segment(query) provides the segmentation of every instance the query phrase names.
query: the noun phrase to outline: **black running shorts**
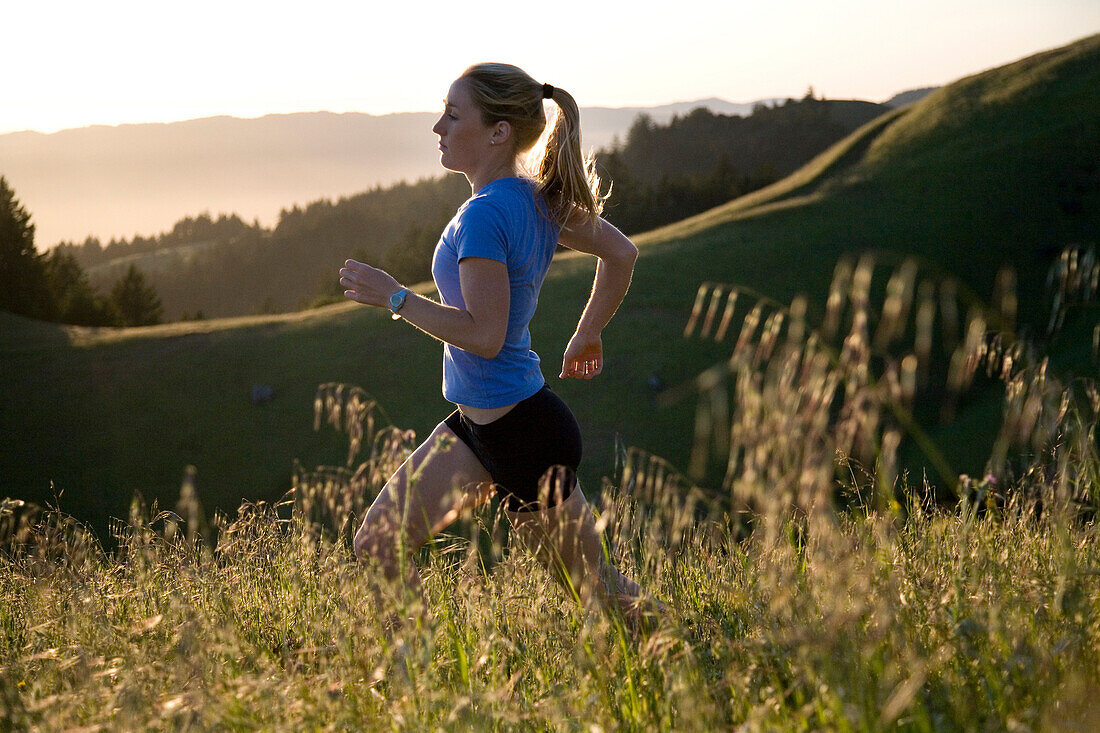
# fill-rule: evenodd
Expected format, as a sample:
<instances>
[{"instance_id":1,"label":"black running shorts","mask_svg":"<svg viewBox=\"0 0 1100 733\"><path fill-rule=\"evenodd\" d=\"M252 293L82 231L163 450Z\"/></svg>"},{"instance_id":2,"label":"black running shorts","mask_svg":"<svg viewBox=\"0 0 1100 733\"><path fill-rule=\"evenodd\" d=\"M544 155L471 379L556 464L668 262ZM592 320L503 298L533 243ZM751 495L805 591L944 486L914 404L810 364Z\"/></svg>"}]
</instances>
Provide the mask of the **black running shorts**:
<instances>
[{"instance_id":1,"label":"black running shorts","mask_svg":"<svg viewBox=\"0 0 1100 733\"><path fill-rule=\"evenodd\" d=\"M567 405L546 385L532 396L516 404L514 408L497 420L484 425L474 423L456 410L444 422L471 450L490 474L507 509L513 511L532 511L545 507L539 501L540 484L547 475L560 480L560 500L567 498L576 485L576 471L582 456L582 444L579 426ZM545 506L553 506L558 498L555 488L551 488L551 494ZM557 474L550 472L554 467L562 467Z\"/></svg>"}]
</instances>

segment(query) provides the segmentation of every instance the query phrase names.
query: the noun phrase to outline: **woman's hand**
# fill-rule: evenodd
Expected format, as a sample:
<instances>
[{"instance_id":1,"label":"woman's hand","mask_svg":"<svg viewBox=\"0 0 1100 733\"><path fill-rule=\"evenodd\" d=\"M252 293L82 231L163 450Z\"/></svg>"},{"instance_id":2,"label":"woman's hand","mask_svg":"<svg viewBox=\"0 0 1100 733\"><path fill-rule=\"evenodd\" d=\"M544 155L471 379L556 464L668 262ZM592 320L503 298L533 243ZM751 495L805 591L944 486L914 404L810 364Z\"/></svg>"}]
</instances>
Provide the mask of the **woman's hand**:
<instances>
[{"instance_id":1,"label":"woman's hand","mask_svg":"<svg viewBox=\"0 0 1100 733\"><path fill-rule=\"evenodd\" d=\"M599 334L583 334L578 332L573 335L564 353L563 364L560 378L570 378L591 379L601 373L603 367L602 340Z\"/></svg>"},{"instance_id":2,"label":"woman's hand","mask_svg":"<svg viewBox=\"0 0 1100 733\"><path fill-rule=\"evenodd\" d=\"M340 283L346 288L344 296L358 303L381 307L389 307L389 297L403 287L393 277L384 271L348 258L340 272Z\"/></svg>"}]
</instances>

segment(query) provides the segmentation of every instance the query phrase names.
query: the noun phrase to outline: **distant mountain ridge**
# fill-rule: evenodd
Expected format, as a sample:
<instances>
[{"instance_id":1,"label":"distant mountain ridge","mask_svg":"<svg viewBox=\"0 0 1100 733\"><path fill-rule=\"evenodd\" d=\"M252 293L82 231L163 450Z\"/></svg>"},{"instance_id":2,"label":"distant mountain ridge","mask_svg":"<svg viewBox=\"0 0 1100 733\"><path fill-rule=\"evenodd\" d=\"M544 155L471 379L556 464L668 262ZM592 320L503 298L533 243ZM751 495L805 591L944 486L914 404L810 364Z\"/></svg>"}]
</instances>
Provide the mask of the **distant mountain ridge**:
<instances>
[{"instance_id":1,"label":"distant mountain ridge","mask_svg":"<svg viewBox=\"0 0 1100 733\"><path fill-rule=\"evenodd\" d=\"M431 111L376 116L359 113L308 112L245 119L222 116L177 122L85 127L52 133L20 132L0 135L0 170L18 192L37 226L36 243L41 251L63 240L79 242L91 234L103 240L153 234L169 229L179 219L204 212L238 214L243 218L273 224L280 210L324 198L340 198L376 187L440 174L432 127L437 114ZM757 104L770 105L782 100L765 99L743 104L712 98L651 107L583 108L584 146L590 149L604 148L623 136L642 112L660 124L700 106L725 115L748 115Z\"/></svg>"}]
</instances>

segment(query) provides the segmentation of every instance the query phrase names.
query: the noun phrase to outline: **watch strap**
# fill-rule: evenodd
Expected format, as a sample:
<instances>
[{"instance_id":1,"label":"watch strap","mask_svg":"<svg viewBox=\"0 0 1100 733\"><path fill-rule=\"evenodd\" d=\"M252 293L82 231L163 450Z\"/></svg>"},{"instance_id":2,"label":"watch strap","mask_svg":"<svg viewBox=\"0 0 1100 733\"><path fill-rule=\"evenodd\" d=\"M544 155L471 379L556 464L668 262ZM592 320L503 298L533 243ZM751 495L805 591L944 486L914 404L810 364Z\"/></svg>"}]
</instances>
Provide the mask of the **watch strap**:
<instances>
[{"instance_id":1,"label":"watch strap","mask_svg":"<svg viewBox=\"0 0 1100 733\"><path fill-rule=\"evenodd\" d=\"M389 297L389 306L395 320L400 318L399 312L405 304L409 291L407 288L402 288L398 291Z\"/></svg>"}]
</instances>

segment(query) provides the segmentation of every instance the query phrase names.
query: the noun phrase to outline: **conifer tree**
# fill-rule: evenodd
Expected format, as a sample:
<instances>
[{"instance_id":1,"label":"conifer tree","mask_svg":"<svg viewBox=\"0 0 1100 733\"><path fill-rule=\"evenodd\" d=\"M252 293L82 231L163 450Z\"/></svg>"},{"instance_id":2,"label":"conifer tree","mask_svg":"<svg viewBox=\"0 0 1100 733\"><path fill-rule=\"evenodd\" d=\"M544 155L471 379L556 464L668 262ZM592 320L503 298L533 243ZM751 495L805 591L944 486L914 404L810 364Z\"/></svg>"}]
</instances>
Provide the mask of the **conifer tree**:
<instances>
[{"instance_id":1,"label":"conifer tree","mask_svg":"<svg viewBox=\"0 0 1100 733\"><path fill-rule=\"evenodd\" d=\"M54 309L48 285L44 261L34 248L34 227L30 215L15 197L15 193L4 177L0 175L0 310L36 318L49 319L54 315Z\"/></svg>"},{"instance_id":2,"label":"conifer tree","mask_svg":"<svg viewBox=\"0 0 1100 733\"><path fill-rule=\"evenodd\" d=\"M93 326L103 326L114 325L114 316L109 302L92 287L86 273L73 253L73 248L57 246L44 260L48 283L58 318L61 322L78 325Z\"/></svg>"},{"instance_id":3,"label":"conifer tree","mask_svg":"<svg viewBox=\"0 0 1100 733\"><path fill-rule=\"evenodd\" d=\"M145 278L136 265L131 264L127 272L113 287L111 293L111 301L121 326L135 326L154 325L162 322L163 306L155 289L147 283Z\"/></svg>"}]
</instances>

